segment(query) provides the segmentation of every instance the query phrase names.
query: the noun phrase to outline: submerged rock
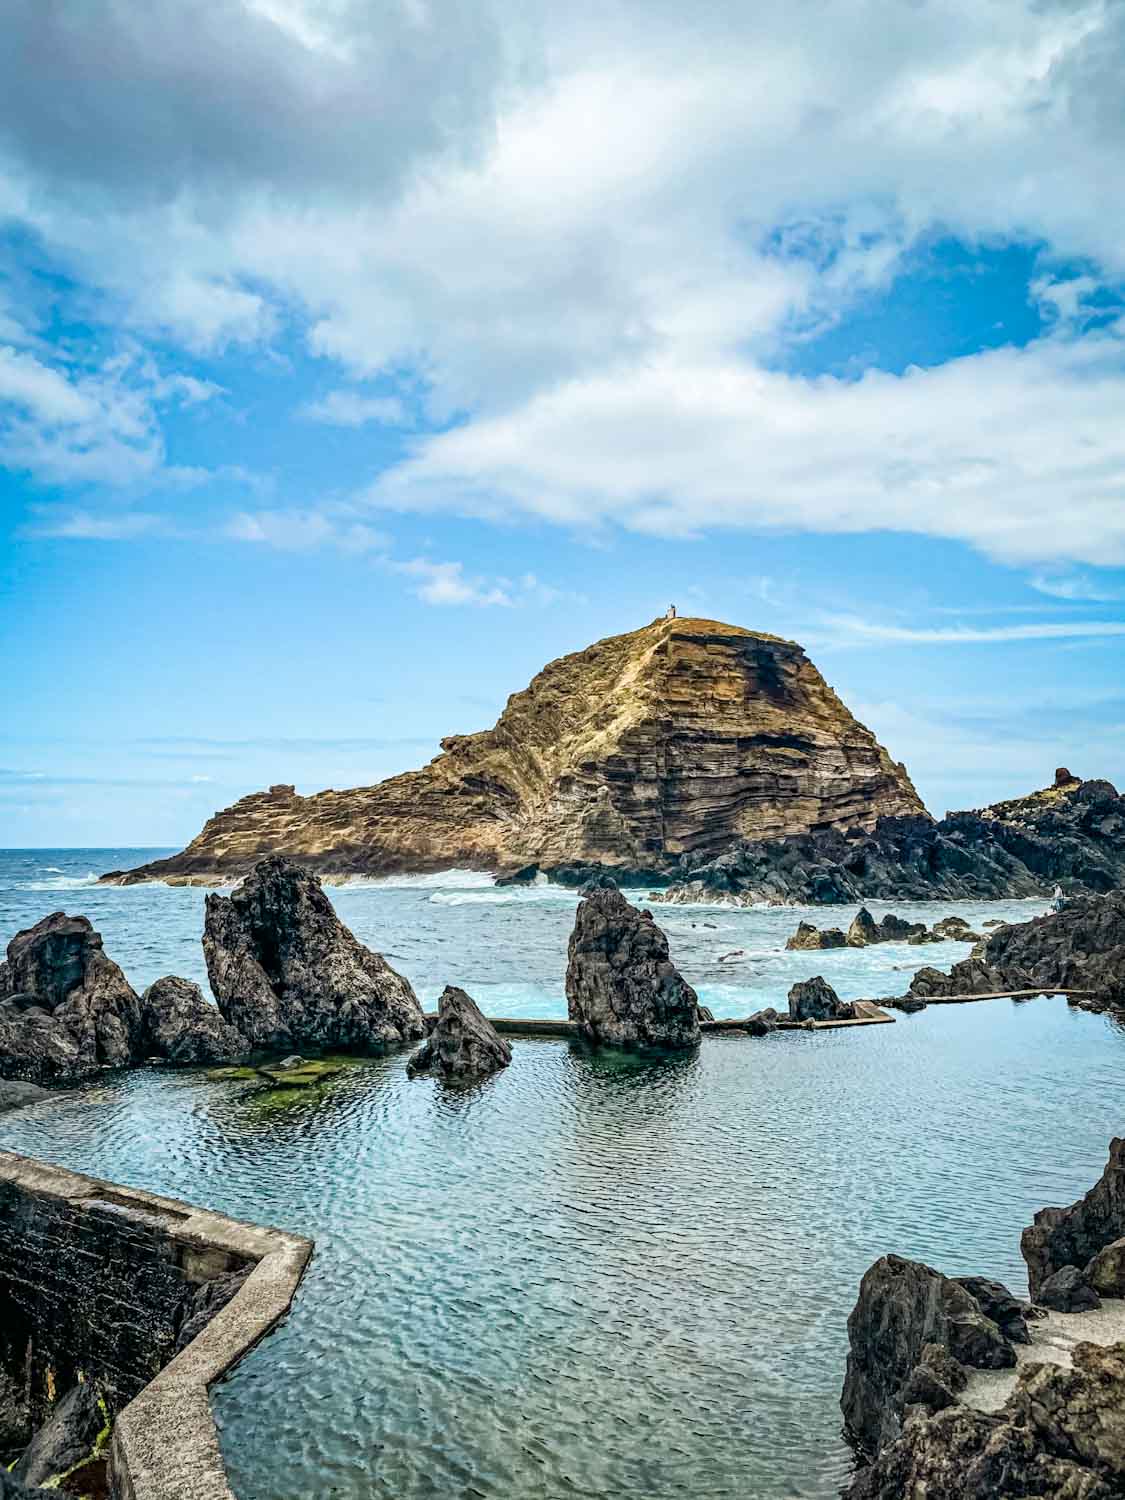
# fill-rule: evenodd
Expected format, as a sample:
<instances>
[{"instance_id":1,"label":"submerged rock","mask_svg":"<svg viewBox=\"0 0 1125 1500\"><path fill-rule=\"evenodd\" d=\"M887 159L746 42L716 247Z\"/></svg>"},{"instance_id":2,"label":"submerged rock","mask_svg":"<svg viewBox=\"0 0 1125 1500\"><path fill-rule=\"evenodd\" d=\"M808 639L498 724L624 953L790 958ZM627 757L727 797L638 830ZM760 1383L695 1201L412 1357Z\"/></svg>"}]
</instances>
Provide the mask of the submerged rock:
<instances>
[{"instance_id":1,"label":"submerged rock","mask_svg":"<svg viewBox=\"0 0 1125 1500\"><path fill-rule=\"evenodd\" d=\"M0 1075L37 1082L74 1081L91 1076L101 1067L125 1066L134 1060L140 1001L119 967L104 954L101 937L86 918L57 912L18 934L8 943L7 960L0 974Z\"/></svg>"},{"instance_id":2,"label":"submerged rock","mask_svg":"<svg viewBox=\"0 0 1125 1500\"><path fill-rule=\"evenodd\" d=\"M317 877L282 856L272 856L260 862L230 897L214 894L207 896L203 945L210 983L224 1018L256 1047L279 1051L307 1045L315 1049L378 1050L425 1036L424 1015L410 984L379 955L365 948L338 918Z\"/></svg>"},{"instance_id":3,"label":"submerged rock","mask_svg":"<svg viewBox=\"0 0 1125 1500\"><path fill-rule=\"evenodd\" d=\"M140 1050L145 1057L158 1057L172 1063L184 1065L211 1065L235 1061L249 1050L247 1039L225 1020L214 1004L208 1002L197 985L178 976L167 976L150 984L141 997L141 1025Z\"/></svg>"},{"instance_id":4,"label":"submerged rock","mask_svg":"<svg viewBox=\"0 0 1125 1500\"><path fill-rule=\"evenodd\" d=\"M461 1082L486 1076L509 1065L512 1059L511 1047L496 1031L468 994L459 988L447 986L440 997L437 1021L427 1040L408 1063L407 1070L410 1078L429 1071L448 1081Z\"/></svg>"},{"instance_id":5,"label":"submerged rock","mask_svg":"<svg viewBox=\"0 0 1125 1500\"><path fill-rule=\"evenodd\" d=\"M855 1007L853 1003L841 1001L834 990L820 975L807 981L794 984L788 993L789 1017L796 1021L818 1021L840 1019L854 1019Z\"/></svg>"},{"instance_id":6,"label":"submerged rock","mask_svg":"<svg viewBox=\"0 0 1125 1500\"><path fill-rule=\"evenodd\" d=\"M939 1357L931 1352L934 1345L956 1364L988 1369L1010 1368L1017 1362L1014 1346L964 1285L921 1263L890 1255L878 1260L862 1278L858 1300L848 1321L849 1353L841 1405L848 1430L860 1448L871 1455L900 1435L907 1405L919 1399L919 1390L937 1378L949 1390L948 1374L943 1380ZM915 1376L923 1362L929 1366L928 1372Z\"/></svg>"},{"instance_id":7,"label":"submerged rock","mask_svg":"<svg viewBox=\"0 0 1125 1500\"><path fill-rule=\"evenodd\" d=\"M111 1420L106 1405L90 1382L84 1381L73 1387L55 1404L47 1421L35 1434L22 1456L11 1470L13 1478L30 1487L45 1485L70 1471L105 1447Z\"/></svg>"},{"instance_id":8,"label":"submerged rock","mask_svg":"<svg viewBox=\"0 0 1125 1500\"><path fill-rule=\"evenodd\" d=\"M1066 1266L1084 1271L1100 1254L1125 1236L1125 1139L1115 1137L1110 1144L1109 1160L1101 1178L1081 1200L1066 1208L1045 1208L1036 1213L1033 1225L1024 1230L1021 1239L1021 1252L1027 1264L1032 1300L1039 1300L1047 1282Z\"/></svg>"},{"instance_id":9,"label":"submerged rock","mask_svg":"<svg viewBox=\"0 0 1125 1500\"><path fill-rule=\"evenodd\" d=\"M1015 1388L998 1413L988 1414L957 1404L928 1417L920 1411L869 1467L860 1470L848 1492L849 1500L1021 1500L1026 1497L1060 1500L1113 1500L1125 1490L1125 1343L1105 1347L1082 1342L1075 1347L1072 1368L1028 1362L1021 1370Z\"/></svg>"},{"instance_id":10,"label":"submerged rock","mask_svg":"<svg viewBox=\"0 0 1125 1500\"><path fill-rule=\"evenodd\" d=\"M58 1094L22 1080L10 1080L0 1079L0 1114L19 1109L38 1103L59 1098ZM0 1442L0 1452L4 1446Z\"/></svg>"},{"instance_id":11,"label":"submerged rock","mask_svg":"<svg viewBox=\"0 0 1125 1500\"><path fill-rule=\"evenodd\" d=\"M611 881L586 889L569 942L566 987L569 1014L590 1042L633 1048L689 1048L699 1043L698 996L670 960L667 938L650 915L633 907Z\"/></svg>"}]
</instances>

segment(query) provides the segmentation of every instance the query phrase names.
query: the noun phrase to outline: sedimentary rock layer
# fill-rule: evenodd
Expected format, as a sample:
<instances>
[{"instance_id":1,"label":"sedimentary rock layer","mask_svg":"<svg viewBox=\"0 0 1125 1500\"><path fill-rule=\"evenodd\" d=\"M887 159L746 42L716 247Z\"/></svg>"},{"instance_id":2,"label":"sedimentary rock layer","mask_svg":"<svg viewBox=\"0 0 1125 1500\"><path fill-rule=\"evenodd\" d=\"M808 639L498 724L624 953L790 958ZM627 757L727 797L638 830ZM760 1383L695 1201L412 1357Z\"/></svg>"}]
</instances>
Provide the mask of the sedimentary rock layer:
<instances>
[{"instance_id":1,"label":"sedimentary rock layer","mask_svg":"<svg viewBox=\"0 0 1125 1500\"><path fill-rule=\"evenodd\" d=\"M853 717L796 643L703 619L672 619L603 641L548 665L525 690L512 696L494 729L444 739L441 754L426 767L372 786L302 797L287 785L249 796L214 816L182 854L106 878L123 881L152 878L213 882L242 874L262 855L281 851L322 874L416 871L458 866L501 871L588 865L655 872L670 869L683 855L712 858L740 839L873 826L877 817L923 812L907 773Z\"/></svg>"},{"instance_id":2,"label":"sedimentary rock layer","mask_svg":"<svg viewBox=\"0 0 1125 1500\"><path fill-rule=\"evenodd\" d=\"M938 823L925 816L880 817L873 829L854 828L846 834L832 831L745 842L716 859L685 868L682 877L657 899L681 903L708 901L748 904L755 902L840 903L869 900L1002 899L1048 895L1058 883L1066 893L1105 892L1125 883L1125 801L1109 782L1069 780L1023 798L978 811L952 813Z\"/></svg>"}]
</instances>

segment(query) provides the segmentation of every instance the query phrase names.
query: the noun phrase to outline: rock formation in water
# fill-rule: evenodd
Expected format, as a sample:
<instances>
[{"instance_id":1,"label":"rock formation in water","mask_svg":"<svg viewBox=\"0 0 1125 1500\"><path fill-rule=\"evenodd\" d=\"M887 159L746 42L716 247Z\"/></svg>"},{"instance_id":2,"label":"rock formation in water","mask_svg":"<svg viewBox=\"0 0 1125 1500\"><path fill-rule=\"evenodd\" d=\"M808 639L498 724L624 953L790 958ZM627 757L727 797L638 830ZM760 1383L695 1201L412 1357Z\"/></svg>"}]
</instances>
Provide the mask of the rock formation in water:
<instances>
[{"instance_id":1,"label":"rock formation in water","mask_svg":"<svg viewBox=\"0 0 1125 1500\"><path fill-rule=\"evenodd\" d=\"M460 988L447 986L439 999L437 1020L426 1042L409 1061L407 1071L411 1078L426 1073L433 1073L450 1082L467 1082L484 1077L509 1065L512 1059L511 1047L496 1031L471 998Z\"/></svg>"},{"instance_id":2,"label":"rock formation in water","mask_svg":"<svg viewBox=\"0 0 1125 1500\"><path fill-rule=\"evenodd\" d=\"M795 933L786 941L786 949L791 951L820 950L865 947L885 942L907 942L913 945L950 941L979 942L982 936L972 931L965 919L955 916L944 918L929 929L922 923L911 923L889 912L877 924L866 907L861 907L846 932L839 928L820 929L806 921L800 921Z\"/></svg>"},{"instance_id":3,"label":"rock formation in water","mask_svg":"<svg viewBox=\"0 0 1125 1500\"><path fill-rule=\"evenodd\" d=\"M364 947L338 918L317 877L281 856L263 859L229 897L213 893L207 896L203 944L209 979L223 1017L257 1048L286 1051L302 1047L364 1051L377 1050L426 1036L424 1015L411 985L380 956Z\"/></svg>"},{"instance_id":4,"label":"rock formation in water","mask_svg":"<svg viewBox=\"0 0 1125 1500\"><path fill-rule=\"evenodd\" d=\"M606 876L603 883L586 889L577 911L574 929L569 941L566 986L569 1014L592 1043L631 1048L689 1048L700 1042L698 997L670 960L667 938L648 912L637 911Z\"/></svg>"},{"instance_id":5,"label":"rock formation in water","mask_svg":"<svg viewBox=\"0 0 1125 1500\"><path fill-rule=\"evenodd\" d=\"M702 619L663 619L551 663L508 703L494 729L442 740L442 753L426 767L372 786L305 797L280 784L217 813L183 853L106 879L168 878L212 883L245 873L263 855L278 851L325 875L430 870L454 866L508 872L588 866L657 874L672 869L683 854L710 859L739 840L834 829L872 828L880 816L923 812L909 777L844 706L797 644Z\"/></svg>"},{"instance_id":6,"label":"rock formation in water","mask_svg":"<svg viewBox=\"0 0 1125 1500\"><path fill-rule=\"evenodd\" d=\"M785 944L787 951L817 951L847 947L847 936L841 928L819 929L813 924L803 920Z\"/></svg>"},{"instance_id":7,"label":"rock formation in water","mask_svg":"<svg viewBox=\"0 0 1125 1500\"><path fill-rule=\"evenodd\" d=\"M855 1017L855 1003L841 1001L831 986L820 976L794 984L788 994L789 1019L799 1022L850 1019Z\"/></svg>"},{"instance_id":8,"label":"rock formation in water","mask_svg":"<svg viewBox=\"0 0 1125 1500\"><path fill-rule=\"evenodd\" d=\"M141 1027L135 1050L146 1058L156 1058L183 1066L210 1065L231 1062L250 1050L247 1039L225 1020L215 1005L207 1001L196 984L178 976L165 976L148 987L141 997Z\"/></svg>"},{"instance_id":9,"label":"rock formation in water","mask_svg":"<svg viewBox=\"0 0 1125 1500\"><path fill-rule=\"evenodd\" d=\"M1109 782L1069 780L1065 784L975 812L956 812L936 823L925 815L880 817L873 829L857 828L743 842L720 857L703 863L684 858L680 877L656 899L674 902L717 901L740 905L769 901L815 904L877 900L1006 899L1049 895L1058 883L1067 894L1102 893L1125 884L1125 801Z\"/></svg>"},{"instance_id":10,"label":"rock formation in water","mask_svg":"<svg viewBox=\"0 0 1125 1500\"><path fill-rule=\"evenodd\" d=\"M1108 1162L1102 1177L1081 1200L1067 1208L1045 1208L1036 1213L1033 1225L1024 1230L1020 1248L1028 1267L1029 1285L1033 1298L1038 1298L1045 1284L1064 1268L1080 1269L1089 1283L1104 1295L1125 1296L1125 1284L1115 1282L1112 1269L1125 1263L1125 1138L1112 1139Z\"/></svg>"},{"instance_id":11,"label":"rock formation in water","mask_svg":"<svg viewBox=\"0 0 1125 1500\"><path fill-rule=\"evenodd\" d=\"M996 927L977 943L969 957L954 966L948 975L929 967L919 970L911 983L910 992L923 997L998 993L1012 990L1069 989L1090 991L1090 997L1079 1002L1091 1009L1125 1007L1125 889L1104 895L1070 899L1062 910L1021 923Z\"/></svg>"}]
</instances>

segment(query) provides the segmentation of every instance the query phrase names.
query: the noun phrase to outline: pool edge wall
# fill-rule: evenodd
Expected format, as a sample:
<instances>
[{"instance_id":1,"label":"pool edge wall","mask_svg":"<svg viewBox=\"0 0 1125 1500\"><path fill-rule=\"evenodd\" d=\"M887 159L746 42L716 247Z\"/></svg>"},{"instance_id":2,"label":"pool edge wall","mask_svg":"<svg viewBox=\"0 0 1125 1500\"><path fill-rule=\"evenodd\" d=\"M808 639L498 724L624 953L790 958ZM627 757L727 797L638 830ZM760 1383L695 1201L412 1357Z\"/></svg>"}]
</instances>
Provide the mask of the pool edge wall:
<instances>
[{"instance_id":1,"label":"pool edge wall","mask_svg":"<svg viewBox=\"0 0 1125 1500\"><path fill-rule=\"evenodd\" d=\"M180 1264L191 1280L201 1282L234 1266L254 1265L236 1294L176 1356L118 1412L110 1440L110 1491L115 1500L233 1500L208 1396L208 1388L230 1371L287 1313L314 1248L310 1240L286 1232L245 1223L183 1202L86 1176L12 1152L0 1151L0 1186L38 1206L76 1214L110 1205L129 1235L151 1233L173 1243Z\"/></svg>"}]
</instances>

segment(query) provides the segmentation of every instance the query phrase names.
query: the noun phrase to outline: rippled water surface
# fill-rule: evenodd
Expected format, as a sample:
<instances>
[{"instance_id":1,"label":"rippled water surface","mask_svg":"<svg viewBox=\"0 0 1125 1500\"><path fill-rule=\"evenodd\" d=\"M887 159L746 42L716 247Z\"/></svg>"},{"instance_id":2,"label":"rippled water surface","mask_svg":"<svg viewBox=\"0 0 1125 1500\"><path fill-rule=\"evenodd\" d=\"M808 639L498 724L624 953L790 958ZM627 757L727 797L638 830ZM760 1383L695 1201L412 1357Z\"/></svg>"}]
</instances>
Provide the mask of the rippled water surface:
<instances>
[{"instance_id":1,"label":"rippled water surface","mask_svg":"<svg viewBox=\"0 0 1125 1500\"><path fill-rule=\"evenodd\" d=\"M1125 1118L1121 1032L1110 1022L1046 999L934 1008L890 1026L813 1034L708 1038L694 1058L660 1063L585 1052L558 1041L515 1041L513 1066L480 1088L460 1093L406 1078L404 1056L360 1063L318 1092L296 1096L208 1081L202 1073L135 1072L71 1094L64 1105L0 1119L0 1145L312 1235L318 1250L290 1318L215 1394L226 1456L240 1500L435 1496L833 1496L848 1471L837 1408L849 1312L862 1270L887 1249L924 1258L948 1271L984 1271L1024 1287L1017 1235L1037 1206L1071 1200L1094 1181ZM565 947L576 897L558 890L496 891L478 876L334 889L343 919L408 975L426 1001L456 981L492 1013L562 1015ZM963 944L786 955L781 946L805 911L659 908L676 959L718 1015L780 1002L792 981L820 971L848 998L899 992L921 962L944 966L967 953ZM199 944L202 891L84 885L86 873L139 860L130 850L49 854L0 855L0 939L54 909L88 913L136 986L173 971L205 981ZM1026 918L1038 904L900 905L904 915ZM852 908L812 918L847 924Z\"/></svg>"}]
</instances>

